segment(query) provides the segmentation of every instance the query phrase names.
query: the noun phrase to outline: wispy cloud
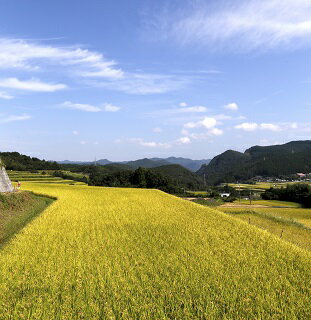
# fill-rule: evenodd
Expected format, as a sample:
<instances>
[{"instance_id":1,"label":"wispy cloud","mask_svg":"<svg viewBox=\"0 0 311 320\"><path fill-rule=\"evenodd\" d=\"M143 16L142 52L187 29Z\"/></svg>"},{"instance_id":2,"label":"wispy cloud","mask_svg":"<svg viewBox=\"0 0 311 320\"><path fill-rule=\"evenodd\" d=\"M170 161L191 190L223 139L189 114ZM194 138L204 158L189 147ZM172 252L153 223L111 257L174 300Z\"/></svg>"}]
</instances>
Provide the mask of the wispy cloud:
<instances>
[{"instance_id":1,"label":"wispy cloud","mask_svg":"<svg viewBox=\"0 0 311 320\"><path fill-rule=\"evenodd\" d=\"M157 74L139 73L125 73L123 79L116 79L109 81L94 81L89 83L95 86L107 88L114 90L120 91L131 94L143 95L152 94L160 94L178 90L182 88L190 81L184 77L180 76L170 75Z\"/></svg>"},{"instance_id":2,"label":"wispy cloud","mask_svg":"<svg viewBox=\"0 0 311 320\"><path fill-rule=\"evenodd\" d=\"M140 138L131 138L126 140L129 142L139 144L141 146L151 148L164 148L166 149L171 147L171 144L169 143L165 143L150 141L145 141L144 139Z\"/></svg>"},{"instance_id":3,"label":"wispy cloud","mask_svg":"<svg viewBox=\"0 0 311 320\"><path fill-rule=\"evenodd\" d=\"M283 46L294 48L304 45L311 45L311 2L308 0L245 0L237 1L222 0L215 2L211 1L199 1L191 2L192 6L188 6L183 9L179 6L178 10L167 10L156 16L149 25L156 28L158 33L162 34L162 37L170 39L172 38L182 44L191 44L195 43L213 48L225 48L229 50L249 51L258 49L263 50L271 49Z\"/></svg>"},{"instance_id":4,"label":"wispy cloud","mask_svg":"<svg viewBox=\"0 0 311 320\"><path fill-rule=\"evenodd\" d=\"M16 78L6 78L4 79L0 79L0 87L3 88L18 90L26 91L43 92L54 92L60 90L66 89L68 87L64 84L60 84L62 83L57 84L47 83L35 79L25 80L20 80Z\"/></svg>"},{"instance_id":5,"label":"wispy cloud","mask_svg":"<svg viewBox=\"0 0 311 320\"><path fill-rule=\"evenodd\" d=\"M182 112L188 112L192 113L190 112L199 113L203 113L208 111L207 107L203 106L191 106L193 107L180 108L179 111Z\"/></svg>"},{"instance_id":6,"label":"wispy cloud","mask_svg":"<svg viewBox=\"0 0 311 320\"><path fill-rule=\"evenodd\" d=\"M189 144L191 142L190 138L186 136L187 137L182 137L177 140L177 144Z\"/></svg>"},{"instance_id":7,"label":"wispy cloud","mask_svg":"<svg viewBox=\"0 0 311 320\"><path fill-rule=\"evenodd\" d=\"M163 129L159 127L155 127L153 130L154 133L162 133L163 131Z\"/></svg>"},{"instance_id":8,"label":"wispy cloud","mask_svg":"<svg viewBox=\"0 0 311 320\"><path fill-rule=\"evenodd\" d=\"M89 104L74 103L69 101L67 101L63 103L62 102L61 107L69 109L78 110L88 112L100 112L104 111L109 112L116 112L120 110L120 107L112 105L107 103L100 106L96 106Z\"/></svg>"},{"instance_id":9,"label":"wispy cloud","mask_svg":"<svg viewBox=\"0 0 311 320\"><path fill-rule=\"evenodd\" d=\"M31 116L26 114L22 115L11 115L3 117L0 117L0 123L6 123L18 121L23 121L31 119Z\"/></svg>"},{"instance_id":10,"label":"wispy cloud","mask_svg":"<svg viewBox=\"0 0 311 320\"><path fill-rule=\"evenodd\" d=\"M104 104L103 109L104 111L109 112L116 112L120 110L121 108L117 106L107 103L108 104Z\"/></svg>"},{"instance_id":11,"label":"wispy cloud","mask_svg":"<svg viewBox=\"0 0 311 320\"><path fill-rule=\"evenodd\" d=\"M237 104L238 103L229 103L223 107L226 109L232 111L237 111L239 108Z\"/></svg>"},{"instance_id":12,"label":"wispy cloud","mask_svg":"<svg viewBox=\"0 0 311 320\"><path fill-rule=\"evenodd\" d=\"M0 38L0 68L5 69L9 69L38 70L42 68L42 65L58 65L65 66L81 76L88 77L119 78L123 76L123 71L119 68L116 67L116 63L114 61L105 59L103 55L97 52L77 47L70 47L50 46L44 45L34 41L29 41L18 39Z\"/></svg>"},{"instance_id":13,"label":"wispy cloud","mask_svg":"<svg viewBox=\"0 0 311 320\"><path fill-rule=\"evenodd\" d=\"M6 93L7 92L0 91L0 99L2 99L9 100L14 98L15 97Z\"/></svg>"},{"instance_id":14,"label":"wispy cloud","mask_svg":"<svg viewBox=\"0 0 311 320\"><path fill-rule=\"evenodd\" d=\"M190 76L175 74L155 74L143 72L124 71L115 61L106 59L101 53L76 46L55 46L47 45L34 41L18 39L0 38L0 69L8 70L11 72L20 72L36 74L40 71L40 76L45 72L49 72L49 76L55 76L60 74L68 76L76 81L81 85L87 86L102 87L131 94L145 95L146 94L160 94L181 89L190 82ZM16 78L8 78L6 82L6 88L11 88L29 90L35 91L39 81L34 79L29 80L31 86L22 86L21 81ZM64 84L53 85L55 89L65 88ZM45 86L46 87L39 86L40 91L50 91L46 88L53 88Z\"/></svg>"},{"instance_id":15,"label":"wispy cloud","mask_svg":"<svg viewBox=\"0 0 311 320\"><path fill-rule=\"evenodd\" d=\"M210 129L216 126L217 125L217 121L215 118L211 117L206 117L201 120L196 122L189 122L184 125L185 128L190 129L203 127L207 129Z\"/></svg>"},{"instance_id":16,"label":"wispy cloud","mask_svg":"<svg viewBox=\"0 0 311 320\"><path fill-rule=\"evenodd\" d=\"M253 131L260 130L277 131L281 131L282 129L278 124L268 123L264 123L258 124L254 122L250 123L246 122L237 125L233 128L238 129L246 131Z\"/></svg>"}]
</instances>

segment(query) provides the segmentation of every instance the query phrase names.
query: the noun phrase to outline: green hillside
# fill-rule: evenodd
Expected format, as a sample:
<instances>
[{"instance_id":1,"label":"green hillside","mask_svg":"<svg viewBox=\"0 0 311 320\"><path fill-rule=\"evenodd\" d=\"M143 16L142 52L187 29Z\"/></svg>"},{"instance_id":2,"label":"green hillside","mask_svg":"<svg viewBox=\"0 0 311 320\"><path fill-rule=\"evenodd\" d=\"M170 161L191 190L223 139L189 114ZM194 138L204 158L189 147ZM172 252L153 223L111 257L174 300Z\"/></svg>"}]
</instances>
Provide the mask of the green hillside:
<instances>
[{"instance_id":1,"label":"green hillside","mask_svg":"<svg viewBox=\"0 0 311 320\"><path fill-rule=\"evenodd\" d=\"M141 159L133 161L126 162L126 165L135 169L140 168L138 167L147 168L153 168L169 164L170 163L164 160L157 160L157 161L146 158L143 159Z\"/></svg>"},{"instance_id":2,"label":"green hillside","mask_svg":"<svg viewBox=\"0 0 311 320\"><path fill-rule=\"evenodd\" d=\"M276 176L293 174L299 172L311 173L311 140L305 141L295 141L280 145L262 147L260 146L251 147L243 153L231 150L229 150L215 157L208 165L202 166L198 172L199 175L203 176L205 174L208 184L216 184L226 182L233 182L246 180L255 176Z\"/></svg>"},{"instance_id":3,"label":"green hillside","mask_svg":"<svg viewBox=\"0 0 311 320\"><path fill-rule=\"evenodd\" d=\"M59 170L61 166L57 163L44 160L41 160L37 158L24 155L21 154L17 152L0 152L0 157L5 165L7 169L12 170L28 171L35 170Z\"/></svg>"},{"instance_id":4,"label":"green hillside","mask_svg":"<svg viewBox=\"0 0 311 320\"><path fill-rule=\"evenodd\" d=\"M154 168L153 167L153 171L155 171L171 178L178 182L178 184L182 185L193 190L197 188L198 189L203 186L203 179L198 175L185 168L180 165L176 164L169 164L171 165L166 165Z\"/></svg>"}]
</instances>

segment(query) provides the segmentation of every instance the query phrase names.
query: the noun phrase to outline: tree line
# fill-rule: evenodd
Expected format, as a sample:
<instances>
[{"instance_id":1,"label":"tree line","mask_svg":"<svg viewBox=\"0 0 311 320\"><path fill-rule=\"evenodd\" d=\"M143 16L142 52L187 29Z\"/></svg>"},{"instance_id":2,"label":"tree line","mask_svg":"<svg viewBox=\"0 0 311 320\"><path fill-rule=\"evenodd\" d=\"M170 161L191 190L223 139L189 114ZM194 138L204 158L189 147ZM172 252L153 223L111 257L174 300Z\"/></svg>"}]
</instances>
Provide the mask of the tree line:
<instances>
[{"instance_id":1,"label":"tree line","mask_svg":"<svg viewBox=\"0 0 311 320\"><path fill-rule=\"evenodd\" d=\"M262 198L266 200L276 200L296 202L301 204L305 207L311 208L311 186L307 184L298 183L296 184L289 184L284 188L271 188L267 190L262 194Z\"/></svg>"}]
</instances>

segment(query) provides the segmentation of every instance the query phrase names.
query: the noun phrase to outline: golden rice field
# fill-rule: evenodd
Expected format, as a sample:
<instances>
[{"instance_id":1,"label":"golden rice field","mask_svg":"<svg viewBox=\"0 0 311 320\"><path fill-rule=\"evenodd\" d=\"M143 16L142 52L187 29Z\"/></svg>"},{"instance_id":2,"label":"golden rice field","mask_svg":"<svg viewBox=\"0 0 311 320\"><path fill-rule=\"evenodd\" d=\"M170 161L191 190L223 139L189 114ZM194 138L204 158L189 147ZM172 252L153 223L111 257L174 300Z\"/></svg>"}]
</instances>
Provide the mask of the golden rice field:
<instances>
[{"instance_id":1,"label":"golden rice field","mask_svg":"<svg viewBox=\"0 0 311 320\"><path fill-rule=\"evenodd\" d=\"M311 253L297 247L253 226L220 212L153 190L106 188L71 185L28 183L23 188L59 198L50 207L28 225L0 251L0 319L304 319L310 319L311 313L310 297L311 269Z\"/></svg>"}]
</instances>

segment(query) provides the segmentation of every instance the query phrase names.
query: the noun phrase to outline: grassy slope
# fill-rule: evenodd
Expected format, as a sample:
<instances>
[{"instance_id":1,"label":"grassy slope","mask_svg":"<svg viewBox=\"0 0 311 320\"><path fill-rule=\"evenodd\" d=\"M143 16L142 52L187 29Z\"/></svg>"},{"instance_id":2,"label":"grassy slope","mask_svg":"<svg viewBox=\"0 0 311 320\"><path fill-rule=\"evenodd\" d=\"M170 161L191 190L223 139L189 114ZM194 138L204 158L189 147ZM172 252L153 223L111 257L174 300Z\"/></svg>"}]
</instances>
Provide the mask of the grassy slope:
<instances>
[{"instance_id":1,"label":"grassy slope","mask_svg":"<svg viewBox=\"0 0 311 320\"><path fill-rule=\"evenodd\" d=\"M230 214L234 217L245 221L270 232L275 235L294 244L306 249L311 250L311 209L305 209L297 207L295 208L238 208L220 207L217 209Z\"/></svg>"},{"instance_id":2,"label":"grassy slope","mask_svg":"<svg viewBox=\"0 0 311 320\"><path fill-rule=\"evenodd\" d=\"M29 222L39 214L49 205L53 202L53 199L37 195L27 192L22 192L14 194L8 194L0 195L0 246L2 246L15 234L20 230Z\"/></svg>"},{"instance_id":3,"label":"grassy slope","mask_svg":"<svg viewBox=\"0 0 311 320\"><path fill-rule=\"evenodd\" d=\"M30 189L60 198L0 252L0 304L2 311L1 319L165 319L309 319L310 313L311 254L252 226L217 211L152 190L101 188L81 186L64 186L29 184Z\"/></svg>"}]
</instances>

